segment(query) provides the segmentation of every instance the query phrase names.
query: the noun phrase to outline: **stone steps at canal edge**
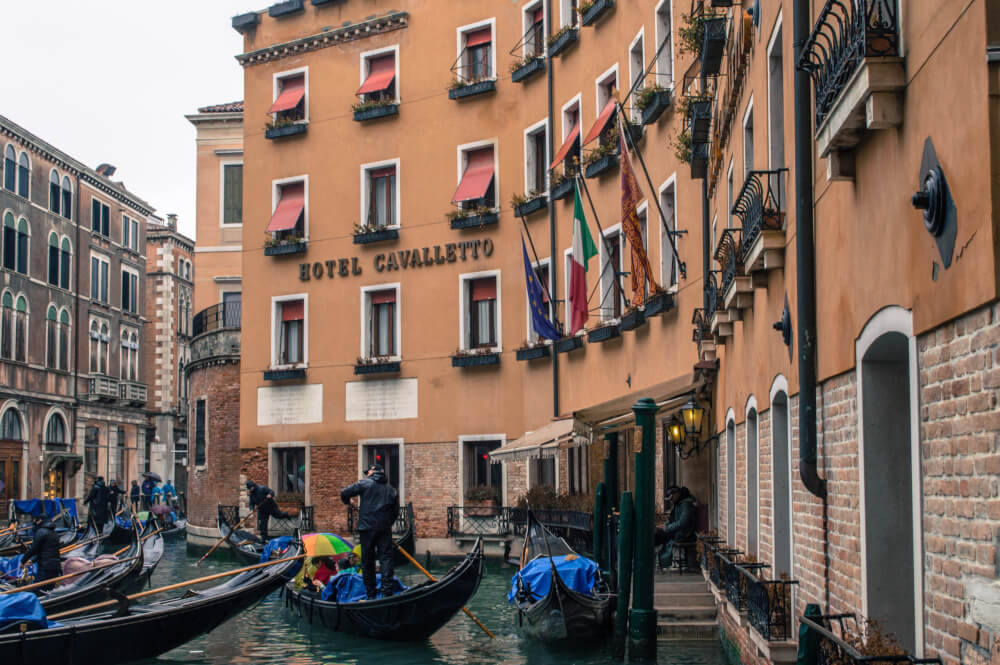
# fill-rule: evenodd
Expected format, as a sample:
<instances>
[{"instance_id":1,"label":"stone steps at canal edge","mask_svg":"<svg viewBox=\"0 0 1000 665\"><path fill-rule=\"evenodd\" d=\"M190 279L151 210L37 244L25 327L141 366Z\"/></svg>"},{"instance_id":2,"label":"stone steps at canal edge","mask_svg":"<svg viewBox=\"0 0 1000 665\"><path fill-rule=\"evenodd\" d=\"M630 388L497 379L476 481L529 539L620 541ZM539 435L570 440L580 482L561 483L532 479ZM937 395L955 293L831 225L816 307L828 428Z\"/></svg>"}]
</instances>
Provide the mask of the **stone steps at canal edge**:
<instances>
[{"instance_id":1,"label":"stone steps at canal edge","mask_svg":"<svg viewBox=\"0 0 1000 665\"><path fill-rule=\"evenodd\" d=\"M703 576L697 573L687 574L679 574L673 571L657 572L654 584L654 606L657 612L657 625L658 639L666 641L693 640L716 640L718 636L716 604Z\"/></svg>"}]
</instances>

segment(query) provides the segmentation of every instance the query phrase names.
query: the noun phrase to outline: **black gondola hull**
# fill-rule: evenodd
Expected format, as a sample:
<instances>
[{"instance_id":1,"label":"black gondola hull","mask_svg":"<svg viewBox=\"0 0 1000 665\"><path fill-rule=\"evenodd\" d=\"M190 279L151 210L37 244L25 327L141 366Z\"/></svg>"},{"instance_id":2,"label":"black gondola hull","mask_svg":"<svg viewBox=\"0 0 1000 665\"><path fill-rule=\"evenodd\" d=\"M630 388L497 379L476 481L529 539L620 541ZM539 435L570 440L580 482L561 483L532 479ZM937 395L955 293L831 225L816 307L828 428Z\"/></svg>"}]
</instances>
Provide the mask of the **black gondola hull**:
<instances>
[{"instance_id":1,"label":"black gondola hull","mask_svg":"<svg viewBox=\"0 0 1000 665\"><path fill-rule=\"evenodd\" d=\"M545 641L552 641L565 639L578 640L607 635L611 626L612 610L610 597L591 597L580 594L566 587L560 578L556 575L547 595L536 603L518 603L517 608L519 616L518 623L526 634Z\"/></svg>"}]
</instances>

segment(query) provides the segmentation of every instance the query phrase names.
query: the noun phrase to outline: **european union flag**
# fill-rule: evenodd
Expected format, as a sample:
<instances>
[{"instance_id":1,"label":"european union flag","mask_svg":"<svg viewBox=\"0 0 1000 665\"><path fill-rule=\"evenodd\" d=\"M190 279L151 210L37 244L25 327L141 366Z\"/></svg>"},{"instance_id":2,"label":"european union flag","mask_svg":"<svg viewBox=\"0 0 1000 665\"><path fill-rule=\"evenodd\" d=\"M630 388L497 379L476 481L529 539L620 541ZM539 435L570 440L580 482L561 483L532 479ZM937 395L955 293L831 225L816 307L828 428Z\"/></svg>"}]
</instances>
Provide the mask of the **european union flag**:
<instances>
[{"instance_id":1,"label":"european union flag","mask_svg":"<svg viewBox=\"0 0 1000 665\"><path fill-rule=\"evenodd\" d=\"M522 234L522 247L526 279L527 296L532 317L532 327L540 337L552 340L559 340L562 336L549 319L546 309L546 304L543 298L543 289L530 262Z\"/></svg>"}]
</instances>

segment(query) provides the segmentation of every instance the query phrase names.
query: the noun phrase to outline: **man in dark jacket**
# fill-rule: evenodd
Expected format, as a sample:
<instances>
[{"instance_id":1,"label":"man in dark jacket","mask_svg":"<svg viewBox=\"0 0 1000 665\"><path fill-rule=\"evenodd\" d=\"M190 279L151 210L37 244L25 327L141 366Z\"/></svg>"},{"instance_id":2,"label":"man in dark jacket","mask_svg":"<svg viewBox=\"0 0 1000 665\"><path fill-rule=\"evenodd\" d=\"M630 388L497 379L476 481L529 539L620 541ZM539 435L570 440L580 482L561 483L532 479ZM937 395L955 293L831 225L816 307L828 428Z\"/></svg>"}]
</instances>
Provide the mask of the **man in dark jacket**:
<instances>
[{"instance_id":1,"label":"man in dark jacket","mask_svg":"<svg viewBox=\"0 0 1000 665\"><path fill-rule=\"evenodd\" d=\"M148 475L143 482L141 487L142 495L142 509L148 511L152 505L153 490L155 483Z\"/></svg>"},{"instance_id":2,"label":"man in dark jacket","mask_svg":"<svg viewBox=\"0 0 1000 665\"><path fill-rule=\"evenodd\" d=\"M696 527L696 502L687 487L671 487L666 492L667 499L672 499L673 505L668 522L663 529L658 529L654 538L655 544L661 546L659 554L659 563L661 568L669 568L673 560L673 550L676 542L689 541L693 538Z\"/></svg>"},{"instance_id":3,"label":"man in dark jacket","mask_svg":"<svg viewBox=\"0 0 1000 665\"><path fill-rule=\"evenodd\" d=\"M94 524L98 532L101 533L105 524L108 520L109 496L109 492L104 482L103 477L98 476L89 493L84 502L89 506L89 518Z\"/></svg>"},{"instance_id":4,"label":"man in dark jacket","mask_svg":"<svg viewBox=\"0 0 1000 665\"><path fill-rule=\"evenodd\" d=\"M258 485L252 481L247 481L246 485L251 510L257 507L258 533L263 542L268 540L268 526L270 516L287 519L293 516L280 510L274 498L274 491L266 486Z\"/></svg>"},{"instance_id":5,"label":"man in dark jacket","mask_svg":"<svg viewBox=\"0 0 1000 665\"><path fill-rule=\"evenodd\" d=\"M121 498L124 494L124 490L120 488L116 479L111 479L111 480L108 486L108 505L109 513L112 517L118 511L120 504Z\"/></svg>"},{"instance_id":6,"label":"man in dark jacket","mask_svg":"<svg viewBox=\"0 0 1000 665\"><path fill-rule=\"evenodd\" d=\"M341 501L347 505L353 496L360 496L358 527L361 548L362 570L367 599L376 599L376 585L375 562L378 558L382 580L381 588L383 597L391 596L393 588L393 568L394 546L392 539L391 528L398 514L398 491L389 484L381 465L376 464L369 468L365 478L341 491Z\"/></svg>"},{"instance_id":7,"label":"man in dark jacket","mask_svg":"<svg viewBox=\"0 0 1000 665\"><path fill-rule=\"evenodd\" d=\"M55 531L55 527L51 520L40 517L35 520L35 530L31 545L22 557L22 565L28 564L31 559L36 559L38 572L36 578L36 582L48 580L62 575L59 538Z\"/></svg>"},{"instance_id":8,"label":"man in dark jacket","mask_svg":"<svg viewBox=\"0 0 1000 665\"><path fill-rule=\"evenodd\" d=\"M136 480L132 480L129 495L130 502L132 507L132 513L139 512L139 506L141 493L140 488Z\"/></svg>"}]
</instances>

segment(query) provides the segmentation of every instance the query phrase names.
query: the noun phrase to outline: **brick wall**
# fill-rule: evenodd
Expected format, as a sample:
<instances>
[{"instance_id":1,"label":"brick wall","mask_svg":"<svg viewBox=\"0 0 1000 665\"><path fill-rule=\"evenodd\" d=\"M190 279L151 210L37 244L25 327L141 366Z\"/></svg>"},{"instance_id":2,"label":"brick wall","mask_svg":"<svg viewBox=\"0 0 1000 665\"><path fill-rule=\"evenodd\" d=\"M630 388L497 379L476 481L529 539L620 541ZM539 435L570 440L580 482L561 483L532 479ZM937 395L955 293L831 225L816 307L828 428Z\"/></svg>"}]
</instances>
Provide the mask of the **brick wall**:
<instances>
[{"instance_id":1,"label":"brick wall","mask_svg":"<svg viewBox=\"0 0 1000 665\"><path fill-rule=\"evenodd\" d=\"M311 501L314 508L314 520L318 531L347 534L347 509L340 499L340 490L358 480L358 445L313 445L310 455L311 474L309 480Z\"/></svg>"},{"instance_id":2,"label":"brick wall","mask_svg":"<svg viewBox=\"0 0 1000 665\"><path fill-rule=\"evenodd\" d=\"M236 469L241 468L239 445L239 362L228 362L195 368L189 375L190 394L191 398L189 423L190 433L188 490L188 518L193 525L204 527L216 526L218 504L237 505L241 488ZM198 399L206 399L206 458L204 467L195 467L195 404Z\"/></svg>"},{"instance_id":3,"label":"brick wall","mask_svg":"<svg viewBox=\"0 0 1000 665\"><path fill-rule=\"evenodd\" d=\"M461 505L462 499L459 489L458 470L458 444L454 442L413 444L406 446L406 499L413 502L416 519L418 538L444 538L447 533L447 506Z\"/></svg>"}]
</instances>

